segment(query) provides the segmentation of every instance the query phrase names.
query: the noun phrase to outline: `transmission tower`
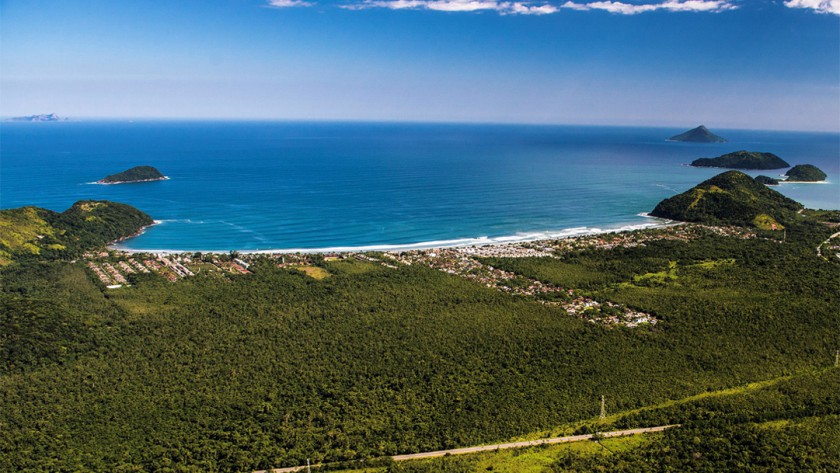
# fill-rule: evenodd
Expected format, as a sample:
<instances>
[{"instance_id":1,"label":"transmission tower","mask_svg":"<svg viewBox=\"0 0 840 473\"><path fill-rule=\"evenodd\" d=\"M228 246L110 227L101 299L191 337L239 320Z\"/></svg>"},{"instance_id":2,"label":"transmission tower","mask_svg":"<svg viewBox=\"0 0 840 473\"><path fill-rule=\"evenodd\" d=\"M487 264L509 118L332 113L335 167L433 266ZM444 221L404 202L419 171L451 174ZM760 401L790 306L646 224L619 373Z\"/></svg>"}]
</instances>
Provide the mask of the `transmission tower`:
<instances>
[{"instance_id":1,"label":"transmission tower","mask_svg":"<svg viewBox=\"0 0 840 473\"><path fill-rule=\"evenodd\" d=\"M599 419L603 420L604 419L606 418L605 403L605 397L603 394L601 397L601 401L600 414Z\"/></svg>"}]
</instances>

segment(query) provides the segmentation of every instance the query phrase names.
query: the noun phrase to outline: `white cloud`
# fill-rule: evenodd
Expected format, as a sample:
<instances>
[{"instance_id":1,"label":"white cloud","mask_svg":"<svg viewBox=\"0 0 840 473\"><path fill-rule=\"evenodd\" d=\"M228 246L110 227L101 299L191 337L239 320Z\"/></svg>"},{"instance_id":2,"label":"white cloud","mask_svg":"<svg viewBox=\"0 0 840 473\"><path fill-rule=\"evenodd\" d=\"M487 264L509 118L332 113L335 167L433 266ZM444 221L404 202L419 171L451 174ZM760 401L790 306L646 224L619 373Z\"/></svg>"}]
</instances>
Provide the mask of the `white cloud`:
<instances>
[{"instance_id":1,"label":"white cloud","mask_svg":"<svg viewBox=\"0 0 840 473\"><path fill-rule=\"evenodd\" d=\"M569 0L559 6L546 0L527 0L517 1L495 0L349 0L339 8L354 10L361 10L379 8L395 10L425 10L451 12L468 12L491 11L504 15L544 15L558 13L562 8L583 11L600 10L618 14L629 15L659 10L675 12L689 11L698 12L720 12L737 8L730 0L661 0L644 3L635 2L631 3L615 0L584 1L580 2ZM812 8L819 11L840 13L840 0L786 0L785 4L789 7ZM270 6L280 8L314 6L314 2L303 0L267 0Z\"/></svg>"},{"instance_id":2,"label":"white cloud","mask_svg":"<svg viewBox=\"0 0 840 473\"><path fill-rule=\"evenodd\" d=\"M304 7L313 6L314 4L310 2L302 0L268 0L269 6L278 8L295 7Z\"/></svg>"},{"instance_id":3,"label":"white cloud","mask_svg":"<svg viewBox=\"0 0 840 473\"><path fill-rule=\"evenodd\" d=\"M539 15L555 13L560 10L556 7L544 2L537 4L529 1L525 2L488 0L365 0L360 3L348 4L343 8L354 9L385 8L394 10L407 9L416 9L437 11L456 12L494 11L502 14L514 14Z\"/></svg>"},{"instance_id":4,"label":"white cloud","mask_svg":"<svg viewBox=\"0 0 840 473\"><path fill-rule=\"evenodd\" d=\"M691 11L694 12L720 12L738 8L728 0L667 0L662 2L652 3L632 4L619 1L599 1L584 3L579 3L572 1L568 1L561 7L580 11L599 10L607 11L612 13L629 15L661 10L675 12Z\"/></svg>"},{"instance_id":5,"label":"white cloud","mask_svg":"<svg viewBox=\"0 0 840 473\"><path fill-rule=\"evenodd\" d=\"M801 8L812 9L821 13L827 13L840 14L840 0L785 0L785 6L792 8Z\"/></svg>"}]
</instances>

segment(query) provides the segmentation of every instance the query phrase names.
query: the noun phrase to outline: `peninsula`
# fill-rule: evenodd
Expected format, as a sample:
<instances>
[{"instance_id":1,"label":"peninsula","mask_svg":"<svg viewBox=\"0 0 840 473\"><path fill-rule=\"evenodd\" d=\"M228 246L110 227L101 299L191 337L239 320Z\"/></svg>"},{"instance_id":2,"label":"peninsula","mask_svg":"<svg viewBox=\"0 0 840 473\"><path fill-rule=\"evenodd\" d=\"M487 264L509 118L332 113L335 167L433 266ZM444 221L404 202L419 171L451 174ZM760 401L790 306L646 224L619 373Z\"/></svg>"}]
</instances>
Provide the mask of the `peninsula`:
<instances>
[{"instance_id":1,"label":"peninsula","mask_svg":"<svg viewBox=\"0 0 840 473\"><path fill-rule=\"evenodd\" d=\"M715 158L700 158L693 161L690 166L699 167L711 167L733 169L758 170L780 169L789 167L791 165L776 155L768 152L754 152L742 150L725 154Z\"/></svg>"},{"instance_id":2,"label":"peninsula","mask_svg":"<svg viewBox=\"0 0 840 473\"><path fill-rule=\"evenodd\" d=\"M108 176L96 182L99 184L118 184L129 183L146 182L164 180L168 178L155 168L150 166L137 166L122 172Z\"/></svg>"},{"instance_id":3,"label":"peninsula","mask_svg":"<svg viewBox=\"0 0 840 473\"><path fill-rule=\"evenodd\" d=\"M713 133L703 125L700 126L669 138L668 141L688 142L705 143L722 143L727 141L727 140Z\"/></svg>"},{"instance_id":4,"label":"peninsula","mask_svg":"<svg viewBox=\"0 0 840 473\"><path fill-rule=\"evenodd\" d=\"M703 182L683 193L661 201L651 213L652 216L669 219L711 225L727 224L754 227L767 230L784 228L781 223L788 224L796 221L797 212L804 208L801 204L758 182L748 175L738 171L727 171Z\"/></svg>"},{"instance_id":5,"label":"peninsula","mask_svg":"<svg viewBox=\"0 0 840 473\"><path fill-rule=\"evenodd\" d=\"M827 176L825 172L815 166L808 164L800 164L802 165L797 165L786 172L785 176L787 177L786 182L818 182L826 180Z\"/></svg>"}]
</instances>

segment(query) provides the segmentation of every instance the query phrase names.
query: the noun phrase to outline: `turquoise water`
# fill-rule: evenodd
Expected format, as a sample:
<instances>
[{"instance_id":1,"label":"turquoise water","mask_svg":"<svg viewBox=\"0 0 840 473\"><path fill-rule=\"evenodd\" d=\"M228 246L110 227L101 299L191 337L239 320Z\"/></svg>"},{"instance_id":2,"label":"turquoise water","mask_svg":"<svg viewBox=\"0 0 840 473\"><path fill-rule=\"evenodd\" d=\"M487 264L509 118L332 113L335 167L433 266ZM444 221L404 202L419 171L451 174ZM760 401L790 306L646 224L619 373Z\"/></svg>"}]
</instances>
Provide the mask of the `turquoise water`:
<instances>
[{"instance_id":1,"label":"turquoise water","mask_svg":"<svg viewBox=\"0 0 840 473\"><path fill-rule=\"evenodd\" d=\"M447 244L521 240L651 225L657 221L640 215L664 199L722 171L685 166L696 157L710 157L742 149L774 152L792 164L813 163L829 173L829 184L784 184L777 189L810 207L840 209L840 135L824 133L788 133L736 130L713 130L731 140L722 144L668 143L665 138L683 130L667 128L417 124L264 122L80 122L3 123L0 129L0 208L35 205L61 211L79 199L105 199L133 204L160 222L138 237L123 243L126 248L180 250L247 250L430 246ZM167 181L105 186L90 182L136 165L153 165L171 178ZM775 176L785 170L763 172Z\"/></svg>"}]
</instances>

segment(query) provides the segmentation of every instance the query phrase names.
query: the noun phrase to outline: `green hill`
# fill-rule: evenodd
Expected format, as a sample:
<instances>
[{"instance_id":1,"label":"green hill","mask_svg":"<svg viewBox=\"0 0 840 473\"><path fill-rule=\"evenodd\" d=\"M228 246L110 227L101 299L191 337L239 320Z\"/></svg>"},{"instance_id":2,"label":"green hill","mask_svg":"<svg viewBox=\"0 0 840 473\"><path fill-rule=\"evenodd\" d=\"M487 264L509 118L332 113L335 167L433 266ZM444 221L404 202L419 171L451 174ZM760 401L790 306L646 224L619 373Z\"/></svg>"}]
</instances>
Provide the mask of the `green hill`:
<instances>
[{"instance_id":1,"label":"green hill","mask_svg":"<svg viewBox=\"0 0 840 473\"><path fill-rule=\"evenodd\" d=\"M0 267L17 259L36 257L49 259L74 256L86 250L135 234L143 227L152 224L153 220L146 214L128 205L104 201L79 201L62 213L36 207L25 207L14 209L0 210Z\"/></svg>"},{"instance_id":2,"label":"green hill","mask_svg":"<svg viewBox=\"0 0 840 473\"><path fill-rule=\"evenodd\" d=\"M757 182L749 176L739 171L727 171L708 180L679 195L661 201L651 213L653 216L675 220L708 224L731 224L757 227L763 229L782 228L781 224L794 221L796 212L804 206Z\"/></svg>"},{"instance_id":3,"label":"green hill","mask_svg":"<svg viewBox=\"0 0 840 473\"><path fill-rule=\"evenodd\" d=\"M690 166L701 167L713 167L733 169L768 170L769 169L780 169L790 167L790 164L774 154L765 152L752 152L743 150L722 155L715 158L700 158L692 162Z\"/></svg>"},{"instance_id":4,"label":"green hill","mask_svg":"<svg viewBox=\"0 0 840 473\"><path fill-rule=\"evenodd\" d=\"M702 124L701 126L671 137L668 141L693 142L721 143L727 140L713 133L704 126Z\"/></svg>"},{"instance_id":5,"label":"green hill","mask_svg":"<svg viewBox=\"0 0 840 473\"><path fill-rule=\"evenodd\" d=\"M824 172L815 166L808 164L803 164L801 165L797 165L792 168L785 174L788 182L817 182L826 180L827 176Z\"/></svg>"},{"instance_id":6,"label":"green hill","mask_svg":"<svg viewBox=\"0 0 840 473\"><path fill-rule=\"evenodd\" d=\"M150 166L137 166L122 172L108 176L96 182L103 184L112 184L123 183L142 182L167 179L160 171L155 168Z\"/></svg>"}]
</instances>

